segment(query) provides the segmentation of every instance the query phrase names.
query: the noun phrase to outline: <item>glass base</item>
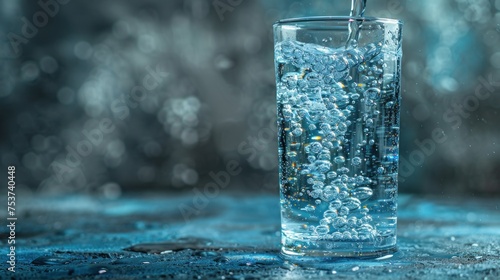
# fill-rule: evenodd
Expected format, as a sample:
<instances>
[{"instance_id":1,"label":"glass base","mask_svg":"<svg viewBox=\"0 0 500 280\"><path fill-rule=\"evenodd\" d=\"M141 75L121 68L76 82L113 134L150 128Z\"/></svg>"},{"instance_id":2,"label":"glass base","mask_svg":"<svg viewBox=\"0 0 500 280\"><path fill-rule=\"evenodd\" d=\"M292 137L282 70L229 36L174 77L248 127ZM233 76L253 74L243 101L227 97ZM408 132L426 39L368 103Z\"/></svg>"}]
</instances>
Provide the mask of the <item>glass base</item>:
<instances>
[{"instance_id":1,"label":"glass base","mask_svg":"<svg viewBox=\"0 0 500 280\"><path fill-rule=\"evenodd\" d=\"M394 253L397 251L396 242L396 237L391 236L380 238L376 241L363 241L343 242L328 240L320 240L308 241L286 238L288 237L283 236L281 254L284 259L288 260L304 262L332 261L341 258L364 258L368 259L380 257Z\"/></svg>"}]
</instances>

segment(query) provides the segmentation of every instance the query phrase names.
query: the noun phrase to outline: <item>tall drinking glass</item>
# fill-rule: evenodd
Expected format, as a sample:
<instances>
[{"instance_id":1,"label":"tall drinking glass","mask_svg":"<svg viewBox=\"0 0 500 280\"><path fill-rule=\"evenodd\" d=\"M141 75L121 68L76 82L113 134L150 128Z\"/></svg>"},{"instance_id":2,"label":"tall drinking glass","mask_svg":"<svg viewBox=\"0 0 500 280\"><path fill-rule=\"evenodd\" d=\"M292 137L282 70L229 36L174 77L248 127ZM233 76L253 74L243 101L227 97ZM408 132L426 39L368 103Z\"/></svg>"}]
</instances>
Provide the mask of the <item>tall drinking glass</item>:
<instances>
[{"instance_id":1,"label":"tall drinking glass","mask_svg":"<svg viewBox=\"0 0 500 280\"><path fill-rule=\"evenodd\" d=\"M286 256L300 256L313 258L379 256L396 250L398 160L399 156L401 56L402 22L390 19L345 17L312 17L278 21L274 26L279 146L279 172L280 186L282 253Z\"/></svg>"}]
</instances>

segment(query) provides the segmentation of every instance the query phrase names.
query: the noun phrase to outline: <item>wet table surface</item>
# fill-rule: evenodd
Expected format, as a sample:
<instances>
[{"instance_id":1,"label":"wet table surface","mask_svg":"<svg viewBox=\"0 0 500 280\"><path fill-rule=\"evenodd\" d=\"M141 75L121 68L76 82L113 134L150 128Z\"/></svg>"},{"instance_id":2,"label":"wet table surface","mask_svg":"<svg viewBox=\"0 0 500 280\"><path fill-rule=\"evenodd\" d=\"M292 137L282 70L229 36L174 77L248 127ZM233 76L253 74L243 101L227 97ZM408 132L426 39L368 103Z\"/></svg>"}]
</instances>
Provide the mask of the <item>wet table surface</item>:
<instances>
[{"instance_id":1,"label":"wet table surface","mask_svg":"<svg viewBox=\"0 0 500 280\"><path fill-rule=\"evenodd\" d=\"M340 259L320 268L306 267L282 261L279 256L279 206L277 197L269 196L231 195L193 201L192 197L152 194L107 201L84 196L49 198L24 196L17 199L18 209L16 227L16 273L6 271L7 235L5 228L1 230L2 279L162 279L369 279L500 279L500 199L399 196L398 252L378 259ZM6 212L0 212L5 218Z\"/></svg>"}]
</instances>

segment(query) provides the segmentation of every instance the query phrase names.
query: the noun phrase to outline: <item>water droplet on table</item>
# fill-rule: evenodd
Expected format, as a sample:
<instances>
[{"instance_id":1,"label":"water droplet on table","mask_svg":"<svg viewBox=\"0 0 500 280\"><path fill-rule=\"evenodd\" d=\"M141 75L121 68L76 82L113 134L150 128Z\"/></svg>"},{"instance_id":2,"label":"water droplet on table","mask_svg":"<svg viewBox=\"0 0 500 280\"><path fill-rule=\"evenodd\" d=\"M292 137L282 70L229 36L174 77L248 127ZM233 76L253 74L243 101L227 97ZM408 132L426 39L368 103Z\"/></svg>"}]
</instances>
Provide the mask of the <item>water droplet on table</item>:
<instances>
[{"instance_id":1,"label":"water droplet on table","mask_svg":"<svg viewBox=\"0 0 500 280\"><path fill-rule=\"evenodd\" d=\"M31 263L37 265L61 265L68 264L70 261L68 259L60 257L54 256L41 256L32 261Z\"/></svg>"}]
</instances>

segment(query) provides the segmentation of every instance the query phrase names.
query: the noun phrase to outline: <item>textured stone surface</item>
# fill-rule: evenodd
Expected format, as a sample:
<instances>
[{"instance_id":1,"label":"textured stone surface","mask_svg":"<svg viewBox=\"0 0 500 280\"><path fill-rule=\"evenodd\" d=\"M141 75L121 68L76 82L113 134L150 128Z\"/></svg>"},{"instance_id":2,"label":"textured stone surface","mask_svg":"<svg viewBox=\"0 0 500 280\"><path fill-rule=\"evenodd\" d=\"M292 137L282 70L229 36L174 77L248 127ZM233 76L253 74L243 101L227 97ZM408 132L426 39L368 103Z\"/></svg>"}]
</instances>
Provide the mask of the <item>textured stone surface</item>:
<instances>
[{"instance_id":1,"label":"textured stone surface","mask_svg":"<svg viewBox=\"0 0 500 280\"><path fill-rule=\"evenodd\" d=\"M399 200L399 250L396 254L379 259L363 260L342 260L317 268L303 267L282 261L279 257L279 205L277 196L220 196L210 200L198 215L193 215L189 221L184 220L178 207L182 204L193 206L191 197L151 196L130 197L112 201L102 201L83 196L56 198L19 197L16 273L10 273L3 269L0 273L1 279L92 279L96 278L109 279L165 278L186 279L259 279L266 278L315 279L319 277L341 279L444 279L449 278L478 279L500 279L500 204L498 199L458 198L424 198L401 196ZM7 251L6 231L2 228L1 253L3 260Z\"/></svg>"}]
</instances>

